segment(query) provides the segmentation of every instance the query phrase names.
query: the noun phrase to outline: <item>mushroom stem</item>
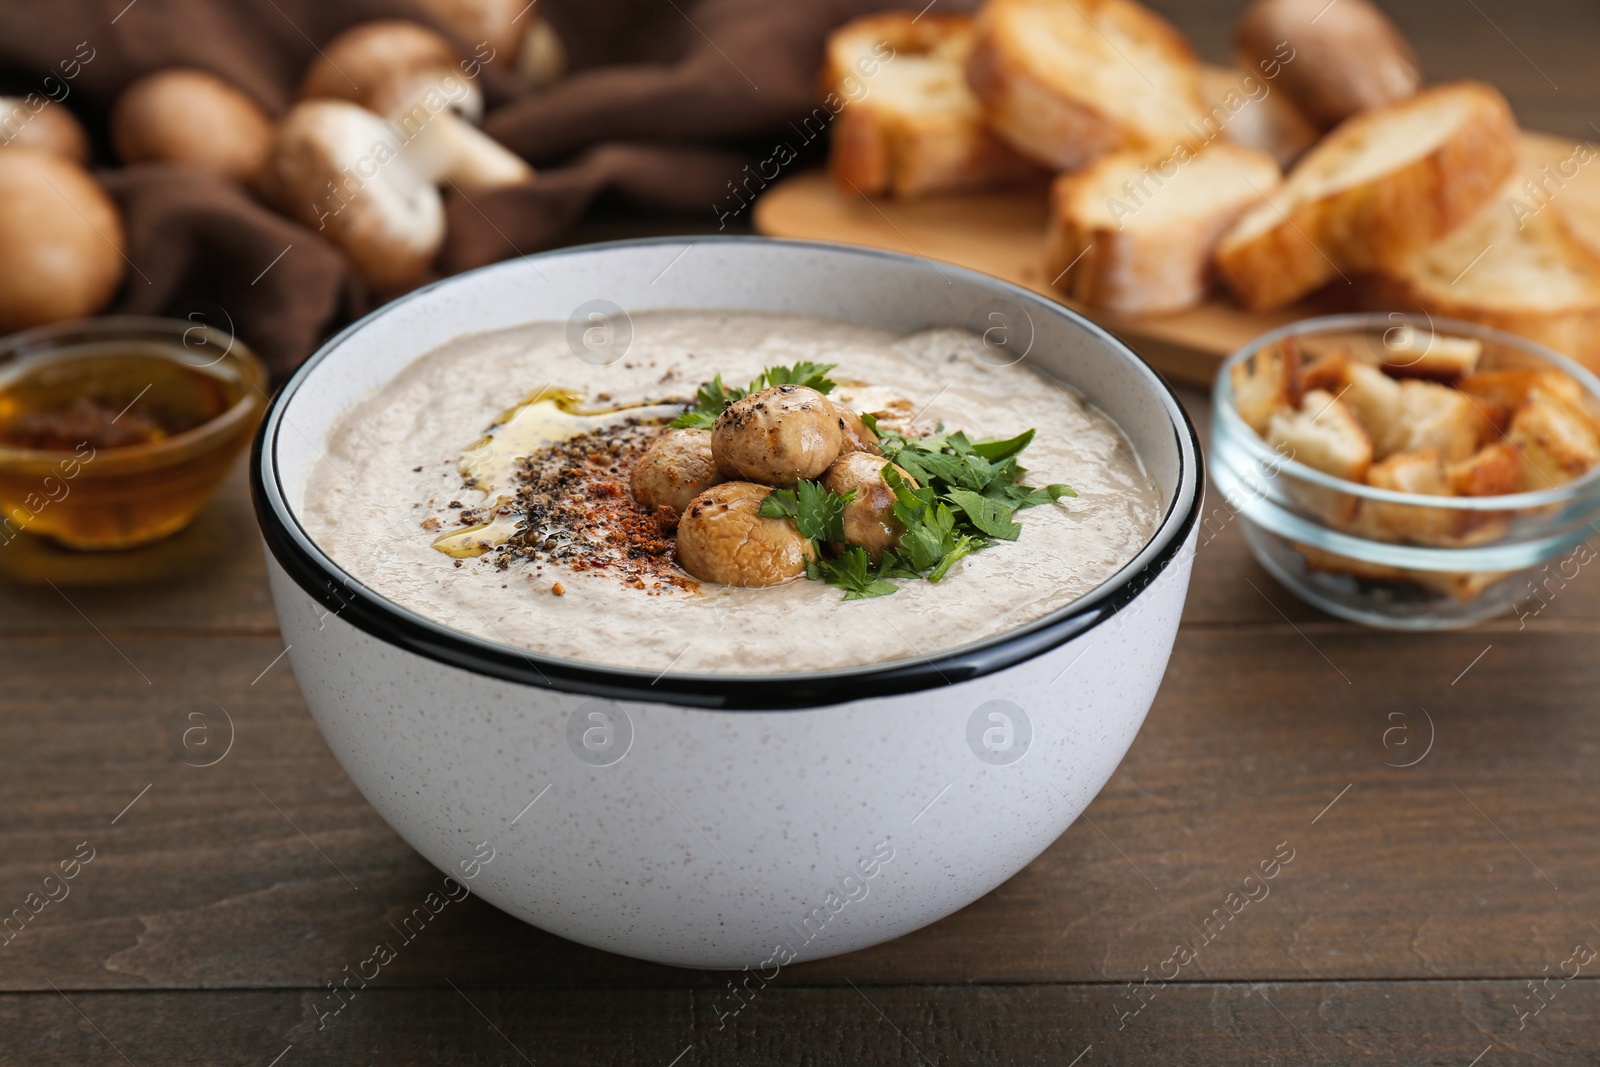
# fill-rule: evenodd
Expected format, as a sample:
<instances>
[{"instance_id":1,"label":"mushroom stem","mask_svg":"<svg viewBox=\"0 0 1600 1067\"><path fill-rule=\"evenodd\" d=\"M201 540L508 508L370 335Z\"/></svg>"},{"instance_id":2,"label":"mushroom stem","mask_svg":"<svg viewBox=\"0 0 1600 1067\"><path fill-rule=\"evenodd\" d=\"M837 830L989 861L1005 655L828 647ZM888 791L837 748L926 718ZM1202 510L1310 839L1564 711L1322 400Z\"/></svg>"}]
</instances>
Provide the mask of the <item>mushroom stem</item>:
<instances>
[{"instance_id":1,"label":"mushroom stem","mask_svg":"<svg viewBox=\"0 0 1600 1067\"><path fill-rule=\"evenodd\" d=\"M433 113L420 122L414 122L418 111L414 107L390 119L402 144L405 163L423 180L433 184L447 183L469 191L499 188L527 183L534 179L536 173L525 161L448 109Z\"/></svg>"}]
</instances>

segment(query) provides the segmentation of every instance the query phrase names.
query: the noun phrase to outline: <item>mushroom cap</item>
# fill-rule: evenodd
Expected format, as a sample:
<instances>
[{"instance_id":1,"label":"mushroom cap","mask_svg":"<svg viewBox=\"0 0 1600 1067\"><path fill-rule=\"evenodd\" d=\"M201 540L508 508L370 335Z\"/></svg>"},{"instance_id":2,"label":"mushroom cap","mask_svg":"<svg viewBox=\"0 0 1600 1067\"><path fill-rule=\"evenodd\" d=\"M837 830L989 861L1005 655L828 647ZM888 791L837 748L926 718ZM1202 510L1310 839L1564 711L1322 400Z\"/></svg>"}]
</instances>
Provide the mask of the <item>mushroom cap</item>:
<instances>
[{"instance_id":1,"label":"mushroom cap","mask_svg":"<svg viewBox=\"0 0 1600 1067\"><path fill-rule=\"evenodd\" d=\"M220 78L203 70L175 68L156 72L134 82L120 95L111 113L110 132L118 157L124 163L163 162L208 169L232 181L245 182L259 173L268 156L273 134L271 118L253 99Z\"/></svg>"},{"instance_id":2,"label":"mushroom cap","mask_svg":"<svg viewBox=\"0 0 1600 1067\"><path fill-rule=\"evenodd\" d=\"M380 20L357 25L334 37L308 69L300 86L301 99L341 99L353 102L385 117L421 98L430 89L442 91L456 110L474 121L482 115L482 92L466 78L459 66L460 57L455 46L439 33L421 24L404 20Z\"/></svg>"},{"instance_id":3,"label":"mushroom cap","mask_svg":"<svg viewBox=\"0 0 1600 1067\"><path fill-rule=\"evenodd\" d=\"M801 385L780 385L758 391L733 402L719 415L712 432L712 448L718 467L726 476L778 486L793 487L799 479L816 479L840 453L842 434L836 407L820 392Z\"/></svg>"},{"instance_id":4,"label":"mushroom cap","mask_svg":"<svg viewBox=\"0 0 1600 1067\"><path fill-rule=\"evenodd\" d=\"M756 513L771 488L746 482L724 482L696 496L681 517L676 540L679 562L693 576L703 581L735 586L754 587L781 584L804 575L806 560L814 556L815 549L788 519L765 518Z\"/></svg>"},{"instance_id":5,"label":"mushroom cap","mask_svg":"<svg viewBox=\"0 0 1600 1067\"><path fill-rule=\"evenodd\" d=\"M667 432L655 441L640 458L630 475L630 489L635 500L648 508L670 507L681 515L695 497L723 480L716 466L712 453L710 431L702 429L674 429Z\"/></svg>"},{"instance_id":6,"label":"mushroom cap","mask_svg":"<svg viewBox=\"0 0 1600 1067\"><path fill-rule=\"evenodd\" d=\"M523 27L518 25L519 17L528 6L523 0L424 0L424 5L470 47L486 43L495 51L494 61L508 63L514 60L523 40ZM534 17L531 12L525 17Z\"/></svg>"},{"instance_id":7,"label":"mushroom cap","mask_svg":"<svg viewBox=\"0 0 1600 1067\"><path fill-rule=\"evenodd\" d=\"M883 470L890 462L884 457L861 451L844 453L829 467L822 480L825 488L842 495L854 489L856 496L844 507L843 524L846 542L864 547L873 562L877 562L885 550L896 546L906 530L892 512L896 494L883 478ZM917 483L902 468L895 467L907 483L915 487Z\"/></svg>"},{"instance_id":8,"label":"mushroom cap","mask_svg":"<svg viewBox=\"0 0 1600 1067\"><path fill-rule=\"evenodd\" d=\"M71 111L47 98L35 96L41 106L33 108L25 97L0 97L0 148L15 147L37 148L53 152L81 165L88 165L90 154L88 138L82 126Z\"/></svg>"},{"instance_id":9,"label":"mushroom cap","mask_svg":"<svg viewBox=\"0 0 1600 1067\"><path fill-rule=\"evenodd\" d=\"M1422 79L1417 57L1409 41L1378 7L1366 0L1348 0L1332 5L1323 0L1257 0L1242 14L1236 28L1236 51L1242 67L1265 72L1268 63L1280 64L1279 87L1302 112L1326 129L1353 115L1405 99L1417 93ZM1286 42L1293 50L1293 61L1283 61L1276 53Z\"/></svg>"},{"instance_id":10,"label":"mushroom cap","mask_svg":"<svg viewBox=\"0 0 1600 1067\"><path fill-rule=\"evenodd\" d=\"M284 213L323 233L348 255L367 284L381 292L413 285L425 274L443 242L445 227L442 201L437 189L413 170L402 157L392 127L370 112L346 101L316 100L297 104L280 124L266 168L259 183L262 195Z\"/></svg>"},{"instance_id":11,"label":"mushroom cap","mask_svg":"<svg viewBox=\"0 0 1600 1067\"><path fill-rule=\"evenodd\" d=\"M102 309L116 292L125 271L123 226L115 204L87 171L69 159L43 149L19 147L0 151L0 329L5 332L90 315Z\"/></svg>"},{"instance_id":12,"label":"mushroom cap","mask_svg":"<svg viewBox=\"0 0 1600 1067\"><path fill-rule=\"evenodd\" d=\"M865 423L860 414L846 405L831 401L837 415L841 432L841 453L860 452L879 454L878 437Z\"/></svg>"}]
</instances>

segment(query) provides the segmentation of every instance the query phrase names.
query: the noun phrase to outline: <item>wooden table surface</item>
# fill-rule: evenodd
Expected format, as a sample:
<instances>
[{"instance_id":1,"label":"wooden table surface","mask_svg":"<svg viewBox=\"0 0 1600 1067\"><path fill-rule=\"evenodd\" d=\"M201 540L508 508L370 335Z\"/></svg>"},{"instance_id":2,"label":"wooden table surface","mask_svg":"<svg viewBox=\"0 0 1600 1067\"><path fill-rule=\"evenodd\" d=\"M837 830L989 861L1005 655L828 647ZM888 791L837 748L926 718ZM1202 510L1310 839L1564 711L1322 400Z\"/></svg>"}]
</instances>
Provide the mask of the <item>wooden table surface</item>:
<instances>
[{"instance_id":1,"label":"wooden table surface","mask_svg":"<svg viewBox=\"0 0 1600 1067\"><path fill-rule=\"evenodd\" d=\"M1600 644L1600 579L1591 568L1527 601L1521 614L1463 633L1400 637L1336 622L1294 601L1249 558L1234 517L1214 493L1175 652L1162 690L1124 763L1084 817L1024 872L960 913L886 946L793 968L730 1019L724 975L647 965L578 947L523 925L474 899L448 910L324 1028L317 1021L333 983L436 883L437 874L380 821L329 755L282 653L241 471L198 525L168 543L89 574L45 557L53 585L0 579L0 915L31 914L0 947L0 1064L449 1064L1082 1063L1483 1064L1600 1062L1600 803ZM1600 13L1575 1L1441 0L1395 7L1437 74L1485 73L1505 85L1528 123L1577 136L1600 96L1590 54L1600 35ZM1153 977L1260 860L1293 852L1279 877L1168 983ZM1232 3L1166 5L1213 57L1223 52ZM76 856L81 863L66 895L45 877ZM1202 394L1183 393L1202 430L1210 412ZM0 549L0 572L20 566L16 544ZM118 586L111 571L133 568L145 580Z\"/></svg>"}]
</instances>

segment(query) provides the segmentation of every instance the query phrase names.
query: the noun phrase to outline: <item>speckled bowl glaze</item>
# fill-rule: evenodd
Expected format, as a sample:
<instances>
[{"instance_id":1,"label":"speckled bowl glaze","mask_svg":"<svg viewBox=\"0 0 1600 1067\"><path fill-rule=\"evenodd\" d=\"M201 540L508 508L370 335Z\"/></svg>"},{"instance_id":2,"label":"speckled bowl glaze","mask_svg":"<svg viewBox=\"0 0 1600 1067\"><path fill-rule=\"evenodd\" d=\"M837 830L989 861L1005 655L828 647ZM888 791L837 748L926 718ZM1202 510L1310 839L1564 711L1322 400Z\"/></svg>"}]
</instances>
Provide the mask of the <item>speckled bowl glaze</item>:
<instances>
[{"instance_id":1,"label":"speckled bowl glaze","mask_svg":"<svg viewBox=\"0 0 1600 1067\"><path fill-rule=\"evenodd\" d=\"M252 476L279 619L300 686L332 751L375 809L424 857L496 906L547 931L608 951L685 967L748 968L767 979L786 963L856 950L903 935L967 905L1018 872L1072 824L1112 774L1143 721L1166 667L1188 585L1203 479L1196 435L1171 390L1123 344L1060 305L988 276L906 256L841 246L744 238L691 238L625 242L550 252L450 278L392 303L334 338L306 363L275 399L256 443ZM1164 497L1163 521L1146 548L1111 580L1059 611L993 639L926 658L837 671L738 678L636 672L550 659L446 629L378 596L339 568L308 536L297 516L308 472L335 417L418 356L457 336L544 319L591 325L594 307L611 308L608 327L625 328L625 309L751 309L826 316L907 332L943 324L973 328L994 363L1022 360L1077 389L1123 428Z\"/></svg>"}]
</instances>

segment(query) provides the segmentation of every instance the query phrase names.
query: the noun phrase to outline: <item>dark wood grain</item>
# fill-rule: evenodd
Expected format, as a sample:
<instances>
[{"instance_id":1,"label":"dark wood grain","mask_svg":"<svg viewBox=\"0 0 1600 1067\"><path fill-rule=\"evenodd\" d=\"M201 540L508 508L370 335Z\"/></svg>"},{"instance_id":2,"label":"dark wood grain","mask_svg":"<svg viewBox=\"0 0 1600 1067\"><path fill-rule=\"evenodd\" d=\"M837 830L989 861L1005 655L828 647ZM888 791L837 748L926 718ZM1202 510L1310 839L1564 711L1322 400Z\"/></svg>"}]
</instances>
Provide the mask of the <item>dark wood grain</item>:
<instances>
[{"instance_id":1,"label":"dark wood grain","mask_svg":"<svg viewBox=\"0 0 1600 1067\"><path fill-rule=\"evenodd\" d=\"M1132 1017L1133 997L1117 985L809 988L784 985L782 975L737 1012L705 992L639 989L510 991L474 987L467 978L430 990L366 990L335 1016L322 1016L332 1002L308 992L85 993L69 991L0 996L0 1032L14 1062L40 1065L138 1064L195 1065L294 1063L380 1064L731 1065L778 1064L1006 1067L1046 1063L1191 1065L1229 1063L1353 1065L1385 1062L1454 1067L1535 1057L1545 1063L1592 1064L1600 982L1551 983L1545 1009L1518 1029L1519 1011L1530 1012L1531 994L1524 981L1200 983L1160 990ZM803 1043L810 1051L798 1061L794 1049Z\"/></svg>"},{"instance_id":2,"label":"dark wood grain","mask_svg":"<svg viewBox=\"0 0 1600 1067\"><path fill-rule=\"evenodd\" d=\"M1087 814L1031 866L979 902L931 927L869 951L789 969L734 1017L724 975L651 966L578 947L518 923L475 899L454 907L404 950L382 980L319 1029L331 982L439 877L382 823L331 758L300 698L278 636L241 468L196 527L159 547L112 558L0 550L0 917L11 913L84 841L96 851L63 898L0 941L0 1064L595 1063L647 1064L1372 1063L1377 1064L1600 1063L1600 993L1591 978L1528 986L1561 970L1578 943L1600 947L1599 771L1600 581L1585 570L1531 620L1504 619L1464 633L1408 637L1364 631L1298 603L1251 560L1236 519L1215 492L1178 643L1163 690L1126 760ZM1435 78L1483 76L1503 86L1526 126L1586 137L1600 92L1600 9L1584 0L1410 0L1388 4ZM1210 59L1226 58L1236 0L1157 0ZM1269 892L1208 938L1198 927L1279 843L1295 852ZM1165 969L1178 942L1201 943L1196 957L1140 1011L1128 984ZM1183 396L1206 436L1207 399L1189 390ZM595 222L623 236L628 219Z\"/></svg>"}]
</instances>

